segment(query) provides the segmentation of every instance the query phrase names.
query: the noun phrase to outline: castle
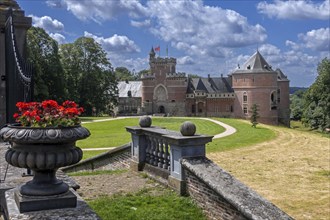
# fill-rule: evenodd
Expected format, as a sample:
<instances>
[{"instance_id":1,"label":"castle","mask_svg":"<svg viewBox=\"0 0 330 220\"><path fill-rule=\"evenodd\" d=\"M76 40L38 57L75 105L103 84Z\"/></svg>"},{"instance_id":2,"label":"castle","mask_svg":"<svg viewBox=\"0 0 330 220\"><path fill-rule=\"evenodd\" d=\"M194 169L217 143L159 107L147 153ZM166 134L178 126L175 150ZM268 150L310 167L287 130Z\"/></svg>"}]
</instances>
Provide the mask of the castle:
<instances>
[{"instance_id":1,"label":"castle","mask_svg":"<svg viewBox=\"0 0 330 220\"><path fill-rule=\"evenodd\" d=\"M149 55L150 74L141 75L141 81L129 82L119 82L119 105L117 111L120 114L134 113L141 114L163 114L173 116L223 117L228 117L248 119L251 115L251 108L253 104L257 104L260 118L257 120L263 123L276 125L280 123L289 126L290 122L289 91L289 81L280 69L273 70L272 66L268 64L259 51L254 54L246 61L242 67L238 68L228 76L212 77L209 74L207 78L200 77L196 78L188 77L183 73L176 72L176 59L157 57L153 48L152 48Z\"/></svg>"}]
</instances>

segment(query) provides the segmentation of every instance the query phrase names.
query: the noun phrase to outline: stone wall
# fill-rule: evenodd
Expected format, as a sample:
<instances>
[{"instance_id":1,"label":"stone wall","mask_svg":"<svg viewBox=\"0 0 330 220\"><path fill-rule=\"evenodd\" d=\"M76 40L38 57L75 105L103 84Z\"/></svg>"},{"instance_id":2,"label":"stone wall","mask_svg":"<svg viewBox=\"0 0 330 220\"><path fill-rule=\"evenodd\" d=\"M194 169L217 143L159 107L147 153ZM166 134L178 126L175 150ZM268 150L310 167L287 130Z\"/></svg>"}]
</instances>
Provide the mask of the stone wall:
<instances>
[{"instance_id":1,"label":"stone wall","mask_svg":"<svg viewBox=\"0 0 330 220\"><path fill-rule=\"evenodd\" d=\"M186 191L189 196L194 200L203 211L209 219L215 220L224 219L247 219L241 215L239 211L229 203L221 196L217 194L207 185L195 175L191 172L189 170L185 170L186 182Z\"/></svg>"},{"instance_id":2,"label":"stone wall","mask_svg":"<svg viewBox=\"0 0 330 220\"><path fill-rule=\"evenodd\" d=\"M228 173L222 169L205 157L200 157L198 158L186 158L181 161L184 168L186 187L186 192L203 210L209 219L219 220L236 219L242 220L245 219L258 219L263 220L270 219L277 220L292 219L292 218L266 199L262 197Z\"/></svg>"},{"instance_id":3,"label":"stone wall","mask_svg":"<svg viewBox=\"0 0 330 220\"><path fill-rule=\"evenodd\" d=\"M125 169L129 169L130 165L131 157L131 148L130 144L125 144L125 145L115 148L109 151L91 158L82 161L74 165L66 167L62 169L65 172L76 172L82 171L105 170L112 170Z\"/></svg>"}]
</instances>

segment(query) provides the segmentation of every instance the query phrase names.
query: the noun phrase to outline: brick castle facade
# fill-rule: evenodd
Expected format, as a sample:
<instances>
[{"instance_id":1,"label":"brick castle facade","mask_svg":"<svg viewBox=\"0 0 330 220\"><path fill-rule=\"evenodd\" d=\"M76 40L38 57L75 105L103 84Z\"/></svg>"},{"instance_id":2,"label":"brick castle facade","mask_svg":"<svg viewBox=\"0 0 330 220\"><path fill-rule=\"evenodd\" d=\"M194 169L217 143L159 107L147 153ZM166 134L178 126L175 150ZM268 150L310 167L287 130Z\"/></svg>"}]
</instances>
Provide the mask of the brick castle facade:
<instances>
[{"instance_id":1,"label":"brick castle facade","mask_svg":"<svg viewBox=\"0 0 330 220\"><path fill-rule=\"evenodd\" d=\"M141 81L135 82L119 82L119 106L117 112L122 114L129 113L125 110L133 110L129 105L138 102L142 105L134 107L134 113L141 114L164 114L174 116L224 117L242 118L246 119L250 118L252 105L257 103L260 117L258 121L268 124L277 124L281 123L289 126L290 120L289 95L289 81L280 69L273 70L271 66L266 61L258 51L249 58L242 67L237 69L228 76L212 77L204 77L194 78L188 77L183 73L176 72L176 58L165 58L157 57L152 47L149 57L150 73L141 76Z\"/></svg>"}]
</instances>

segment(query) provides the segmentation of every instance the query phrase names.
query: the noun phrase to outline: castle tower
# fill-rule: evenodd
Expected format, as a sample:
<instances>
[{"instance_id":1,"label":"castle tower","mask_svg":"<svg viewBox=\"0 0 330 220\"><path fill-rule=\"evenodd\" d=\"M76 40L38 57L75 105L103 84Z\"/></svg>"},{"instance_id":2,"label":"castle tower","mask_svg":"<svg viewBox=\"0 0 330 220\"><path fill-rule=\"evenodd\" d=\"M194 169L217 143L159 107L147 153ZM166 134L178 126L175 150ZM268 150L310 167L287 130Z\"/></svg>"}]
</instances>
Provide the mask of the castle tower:
<instances>
[{"instance_id":1,"label":"castle tower","mask_svg":"<svg viewBox=\"0 0 330 220\"><path fill-rule=\"evenodd\" d=\"M158 114L181 115L185 115L185 105L184 105L187 86L187 77L182 73L176 73L176 58L167 58L157 57L153 48L152 48L149 55L150 74L146 74L141 77L142 83L141 89L142 93L142 112L149 114Z\"/></svg>"},{"instance_id":2,"label":"castle tower","mask_svg":"<svg viewBox=\"0 0 330 220\"><path fill-rule=\"evenodd\" d=\"M288 109L288 105L289 101L287 96L289 83L284 74L278 79L279 73L272 69L272 68L258 51L245 62L243 66L232 73L232 88L234 89L236 97L234 105L235 113L235 117L250 119L251 112L250 111L253 104L257 104L258 106L260 116L259 121L264 123L277 125L281 119L287 118L283 121L288 121L287 109L283 112L283 108Z\"/></svg>"},{"instance_id":3,"label":"castle tower","mask_svg":"<svg viewBox=\"0 0 330 220\"><path fill-rule=\"evenodd\" d=\"M29 17L25 17L24 12L19 6L16 1L10 0L0 0L0 49L1 47L0 54L0 127L4 124L9 122L13 122L12 116L12 112L16 111L16 107L12 105L8 105L8 92L10 86L8 86L12 80L13 76L9 74L6 70L6 45L5 30L6 17L10 8L13 10L13 25L15 29L16 44L20 54L24 57L25 53L26 39L26 34L27 30L31 27L32 23L32 19Z\"/></svg>"}]
</instances>

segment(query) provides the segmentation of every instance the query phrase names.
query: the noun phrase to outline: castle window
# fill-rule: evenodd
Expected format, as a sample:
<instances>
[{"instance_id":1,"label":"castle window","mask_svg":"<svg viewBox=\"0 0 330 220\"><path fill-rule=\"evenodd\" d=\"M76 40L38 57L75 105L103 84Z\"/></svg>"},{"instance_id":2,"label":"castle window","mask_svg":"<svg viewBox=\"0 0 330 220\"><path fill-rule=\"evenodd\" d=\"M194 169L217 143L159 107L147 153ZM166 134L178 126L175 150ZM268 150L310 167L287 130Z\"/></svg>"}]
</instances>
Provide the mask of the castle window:
<instances>
[{"instance_id":1,"label":"castle window","mask_svg":"<svg viewBox=\"0 0 330 220\"><path fill-rule=\"evenodd\" d=\"M231 104L230 108L230 112L233 112L233 106Z\"/></svg>"},{"instance_id":2,"label":"castle window","mask_svg":"<svg viewBox=\"0 0 330 220\"><path fill-rule=\"evenodd\" d=\"M247 93L245 91L243 94L243 103L247 103L248 97L247 98Z\"/></svg>"},{"instance_id":3,"label":"castle window","mask_svg":"<svg viewBox=\"0 0 330 220\"><path fill-rule=\"evenodd\" d=\"M171 100L171 102L175 102L175 100Z\"/></svg>"},{"instance_id":4,"label":"castle window","mask_svg":"<svg viewBox=\"0 0 330 220\"><path fill-rule=\"evenodd\" d=\"M280 89L278 89L277 92L277 102L280 103Z\"/></svg>"},{"instance_id":5,"label":"castle window","mask_svg":"<svg viewBox=\"0 0 330 220\"><path fill-rule=\"evenodd\" d=\"M243 108L243 112L246 116L248 114L248 110L247 106L244 106Z\"/></svg>"},{"instance_id":6,"label":"castle window","mask_svg":"<svg viewBox=\"0 0 330 220\"><path fill-rule=\"evenodd\" d=\"M276 100L277 102L276 93L278 92L274 91L271 93L271 110L276 110L277 108L277 103Z\"/></svg>"},{"instance_id":7,"label":"castle window","mask_svg":"<svg viewBox=\"0 0 330 220\"><path fill-rule=\"evenodd\" d=\"M146 100L147 103L149 103L149 100Z\"/></svg>"},{"instance_id":8,"label":"castle window","mask_svg":"<svg viewBox=\"0 0 330 220\"><path fill-rule=\"evenodd\" d=\"M195 113L195 109L196 109L195 105L193 103L191 110L192 113Z\"/></svg>"},{"instance_id":9,"label":"castle window","mask_svg":"<svg viewBox=\"0 0 330 220\"><path fill-rule=\"evenodd\" d=\"M271 104L274 105L276 104L276 96L275 92L272 92L271 95Z\"/></svg>"},{"instance_id":10,"label":"castle window","mask_svg":"<svg viewBox=\"0 0 330 220\"><path fill-rule=\"evenodd\" d=\"M127 93L127 95L128 97L132 97L132 94L130 89Z\"/></svg>"}]
</instances>

